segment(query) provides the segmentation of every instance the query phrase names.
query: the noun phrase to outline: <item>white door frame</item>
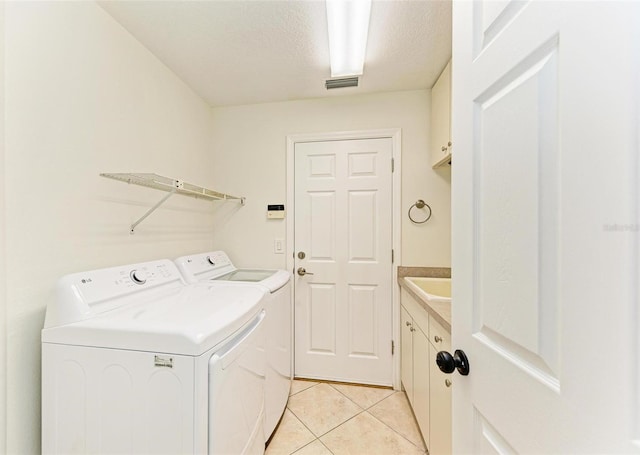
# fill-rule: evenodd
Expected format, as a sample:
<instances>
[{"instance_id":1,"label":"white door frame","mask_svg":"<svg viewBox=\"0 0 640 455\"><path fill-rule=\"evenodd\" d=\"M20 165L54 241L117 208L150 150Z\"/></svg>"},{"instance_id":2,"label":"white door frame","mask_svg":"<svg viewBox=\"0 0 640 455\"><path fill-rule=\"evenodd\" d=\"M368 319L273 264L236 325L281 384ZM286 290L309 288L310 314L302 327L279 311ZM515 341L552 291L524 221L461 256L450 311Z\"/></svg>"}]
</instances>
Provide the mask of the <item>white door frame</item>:
<instances>
[{"instance_id":1,"label":"white door frame","mask_svg":"<svg viewBox=\"0 0 640 455\"><path fill-rule=\"evenodd\" d=\"M289 208L289 212L286 218L286 261L287 270L293 270L295 265L294 250L294 209L295 180L294 157L295 143L336 141L358 139L392 138L392 156L394 164L394 171L392 175L392 189L393 193L392 206L392 247L394 251L394 261L392 265L392 274L390 278L392 282L392 335L394 344L396 348L392 362L393 367L392 378L394 389L400 390L400 356L398 355L400 331L400 291L396 280L398 265L401 261L401 128L386 129L365 130L287 135L286 157L287 161L286 174L287 186L286 203ZM292 316L292 341L294 338L295 324ZM292 314L294 310L294 296L292 292L291 300ZM295 365L292 365L292 372L295 372Z\"/></svg>"}]
</instances>

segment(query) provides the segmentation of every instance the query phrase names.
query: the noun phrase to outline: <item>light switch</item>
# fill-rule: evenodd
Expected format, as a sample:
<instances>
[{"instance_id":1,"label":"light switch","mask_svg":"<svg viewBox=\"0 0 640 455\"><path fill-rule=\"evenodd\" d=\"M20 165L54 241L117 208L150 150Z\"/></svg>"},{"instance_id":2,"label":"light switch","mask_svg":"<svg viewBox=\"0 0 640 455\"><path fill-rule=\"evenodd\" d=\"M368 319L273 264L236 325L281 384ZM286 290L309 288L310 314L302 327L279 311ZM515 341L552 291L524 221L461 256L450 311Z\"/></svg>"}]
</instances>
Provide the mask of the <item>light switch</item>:
<instances>
[{"instance_id":1,"label":"light switch","mask_svg":"<svg viewBox=\"0 0 640 455\"><path fill-rule=\"evenodd\" d=\"M282 239L277 238L275 239L274 240L274 253L279 254L284 254L284 240Z\"/></svg>"}]
</instances>

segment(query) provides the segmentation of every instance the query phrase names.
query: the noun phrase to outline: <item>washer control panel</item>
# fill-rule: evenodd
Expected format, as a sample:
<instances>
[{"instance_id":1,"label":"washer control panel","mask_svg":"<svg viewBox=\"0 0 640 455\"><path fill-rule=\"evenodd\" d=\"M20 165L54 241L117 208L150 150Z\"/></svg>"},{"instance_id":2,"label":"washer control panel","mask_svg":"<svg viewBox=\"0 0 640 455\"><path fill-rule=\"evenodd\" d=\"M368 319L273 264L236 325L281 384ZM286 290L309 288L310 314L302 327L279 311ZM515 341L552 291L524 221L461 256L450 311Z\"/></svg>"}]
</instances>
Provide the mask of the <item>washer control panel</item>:
<instances>
[{"instance_id":1,"label":"washer control panel","mask_svg":"<svg viewBox=\"0 0 640 455\"><path fill-rule=\"evenodd\" d=\"M130 272L130 276L133 282L140 285L146 283L147 279L147 276L145 271L135 269Z\"/></svg>"},{"instance_id":2,"label":"washer control panel","mask_svg":"<svg viewBox=\"0 0 640 455\"><path fill-rule=\"evenodd\" d=\"M65 277L72 280L71 285L75 287L85 303L89 304L129 294L138 290L149 289L155 286L181 280L181 275L173 263L167 260L157 261L85 272Z\"/></svg>"},{"instance_id":3,"label":"washer control panel","mask_svg":"<svg viewBox=\"0 0 640 455\"><path fill-rule=\"evenodd\" d=\"M168 260L155 261L96 270L71 274L63 277L58 282L56 299L48 302L45 323L45 329L87 319L99 314L121 306L136 303L144 296L155 296L159 293L178 291L186 286L180 272L172 261Z\"/></svg>"}]
</instances>

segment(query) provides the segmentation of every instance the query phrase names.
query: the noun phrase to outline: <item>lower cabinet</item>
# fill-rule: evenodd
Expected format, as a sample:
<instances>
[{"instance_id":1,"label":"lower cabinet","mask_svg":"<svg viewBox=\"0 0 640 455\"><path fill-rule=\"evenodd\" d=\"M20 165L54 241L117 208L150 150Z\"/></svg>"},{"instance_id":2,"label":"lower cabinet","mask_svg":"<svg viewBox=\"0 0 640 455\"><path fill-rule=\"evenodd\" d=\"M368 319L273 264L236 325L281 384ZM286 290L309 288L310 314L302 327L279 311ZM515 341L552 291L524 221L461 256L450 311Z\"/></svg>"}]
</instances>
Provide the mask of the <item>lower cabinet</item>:
<instances>
[{"instance_id":1,"label":"lower cabinet","mask_svg":"<svg viewBox=\"0 0 640 455\"><path fill-rule=\"evenodd\" d=\"M426 334L414 323L415 330L413 333L414 337L413 362L414 392L414 399L413 410L430 453L432 442L431 433L429 430L431 426L430 401L430 370L434 370L429 360L429 343Z\"/></svg>"},{"instance_id":2,"label":"lower cabinet","mask_svg":"<svg viewBox=\"0 0 640 455\"><path fill-rule=\"evenodd\" d=\"M403 288L401 294L401 320L402 326L401 335L401 379L430 455L451 454L451 376L443 373L438 368L435 361L437 353L442 350L450 350L450 334L411 297Z\"/></svg>"},{"instance_id":3,"label":"lower cabinet","mask_svg":"<svg viewBox=\"0 0 640 455\"><path fill-rule=\"evenodd\" d=\"M430 349L429 358L431 367L430 372L430 418L429 431L434 436L430 439L429 452L431 455L438 454L450 454L452 450L451 409L451 376L440 371L435 362L436 357L438 350L431 344Z\"/></svg>"},{"instance_id":4,"label":"lower cabinet","mask_svg":"<svg viewBox=\"0 0 640 455\"><path fill-rule=\"evenodd\" d=\"M413 321L411 317L404 307L405 306L401 306L401 380L405 391L411 405L414 406L413 368Z\"/></svg>"}]
</instances>

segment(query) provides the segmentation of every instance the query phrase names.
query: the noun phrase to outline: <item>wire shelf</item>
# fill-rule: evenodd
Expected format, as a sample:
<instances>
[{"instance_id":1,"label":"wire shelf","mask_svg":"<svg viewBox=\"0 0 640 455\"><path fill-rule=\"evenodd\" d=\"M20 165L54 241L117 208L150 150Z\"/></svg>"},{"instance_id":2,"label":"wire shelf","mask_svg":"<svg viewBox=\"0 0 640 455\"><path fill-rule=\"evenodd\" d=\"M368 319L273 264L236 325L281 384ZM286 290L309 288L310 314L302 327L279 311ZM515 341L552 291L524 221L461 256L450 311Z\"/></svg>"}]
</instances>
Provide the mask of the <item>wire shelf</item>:
<instances>
[{"instance_id":1,"label":"wire shelf","mask_svg":"<svg viewBox=\"0 0 640 455\"><path fill-rule=\"evenodd\" d=\"M169 193L134 223L130 226L130 233L133 234L136 226L146 218L169 198L174 194L178 194L208 201L221 200L238 200L243 206L245 203L245 198L226 194L188 183L178 179L174 179L162 176L152 173L101 173L100 176L128 183L147 187L162 191Z\"/></svg>"},{"instance_id":2,"label":"wire shelf","mask_svg":"<svg viewBox=\"0 0 640 455\"><path fill-rule=\"evenodd\" d=\"M178 179L174 179L162 176L152 173L101 173L100 176L129 183L147 187L159 190L207 200L238 200L244 204L244 198L226 194L188 183Z\"/></svg>"}]
</instances>

